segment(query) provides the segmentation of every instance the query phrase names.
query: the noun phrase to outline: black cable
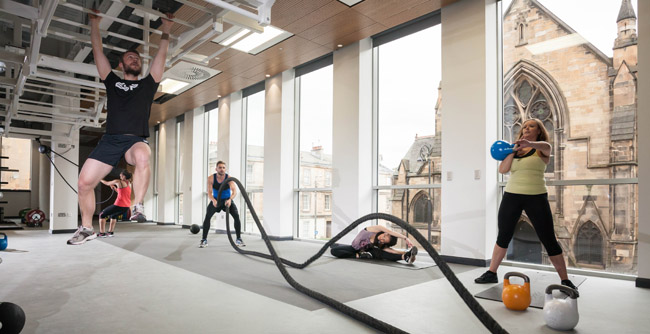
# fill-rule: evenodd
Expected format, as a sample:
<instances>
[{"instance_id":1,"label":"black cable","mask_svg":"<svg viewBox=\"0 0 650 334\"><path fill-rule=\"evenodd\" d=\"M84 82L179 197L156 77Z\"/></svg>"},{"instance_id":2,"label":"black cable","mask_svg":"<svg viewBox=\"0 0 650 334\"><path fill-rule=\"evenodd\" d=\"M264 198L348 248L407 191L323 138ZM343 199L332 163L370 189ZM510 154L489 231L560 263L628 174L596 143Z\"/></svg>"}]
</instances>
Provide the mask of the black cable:
<instances>
[{"instance_id":1,"label":"black cable","mask_svg":"<svg viewBox=\"0 0 650 334\"><path fill-rule=\"evenodd\" d=\"M49 152L53 153L67 161L73 165L77 167L79 167L80 166L76 163L75 163L64 156L54 151L49 147L45 146L47 149L46 148L46 153Z\"/></svg>"},{"instance_id":2,"label":"black cable","mask_svg":"<svg viewBox=\"0 0 650 334\"><path fill-rule=\"evenodd\" d=\"M221 191L225 189L231 181L236 183L239 189L269 251L270 255L253 251L245 251L235 245L231 235L229 224L230 208L226 207L226 231L229 241L235 250L241 254L257 256L273 260L287 282L297 290L332 307L341 312L371 327L386 333L407 333L402 330L337 301L320 293L304 287L293 279L282 264L301 269L318 259L329 247L359 225L369 220L381 219L389 221L403 228L416 239L433 259L452 286L475 315L492 334L507 334L508 332L497 323L491 316L478 302L459 280L443 258L437 252L422 234L406 222L399 218L391 215L380 213L372 213L357 219L329 241L313 256L302 264L298 264L279 257L272 245L241 182L232 176L223 181L220 187L217 198L221 197Z\"/></svg>"},{"instance_id":3,"label":"black cable","mask_svg":"<svg viewBox=\"0 0 650 334\"><path fill-rule=\"evenodd\" d=\"M54 163L49 154L45 153L44 153L48 158L52 165L60 176L69 187L77 194L78 194L77 190L72 187L61 173L58 169L56 165Z\"/></svg>"},{"instance_id":4,"label":"black cable","mask_svg":"<svg viewBox=\"0 0 650 334\"><path fill-rule=\"evenodd\" d=\"M75 194L78 194L77 190L73 188L70 184L58 169L57 167L51 158L49 154L45 153L43 154L47 156L52 165L60 176ZM95 203L95 205L102 204L106 202L112 198L115 193L115 190L111 187L112 192L109 197L105 200L98 202ZM49 152L52 152L63 158L68 161L74 165L78 167L78 165L74 163L62 156L55 152L50 150Z\"/></svg>"}]
</instances>

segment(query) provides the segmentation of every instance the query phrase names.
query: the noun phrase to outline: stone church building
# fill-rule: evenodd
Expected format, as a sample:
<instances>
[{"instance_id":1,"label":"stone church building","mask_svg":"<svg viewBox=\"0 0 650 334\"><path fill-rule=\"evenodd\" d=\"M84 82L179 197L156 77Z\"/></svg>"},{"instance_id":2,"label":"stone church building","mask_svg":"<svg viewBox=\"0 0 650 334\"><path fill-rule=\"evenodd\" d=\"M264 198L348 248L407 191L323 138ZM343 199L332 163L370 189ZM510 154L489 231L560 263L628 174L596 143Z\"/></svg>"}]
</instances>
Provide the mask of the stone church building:
<instances>
[{"instance_id":1,"label":"stone church building","mask_svg":"<svg viewBox=\"0 0 650 334\"><path fill-rule=\"evenodd\" d=\"M550 203L554 214L554 226L570 267L626 273L636 273L637 230L637 147L636 143L637 93L637 49L636 16L630 0L622 0L616 22L601 22L617 30L617 38L612 41L613 57L607 56L536 0L515 0L503 11L503 125L501 138L511 142L526 119L535 118L541 119L551 136L552 156L546 171ZM417 137L393 177L393 184L417 184L440 183L440 113L444 112L440 95L436 105L436 131L434 136ZM439 249L440 222L439 218L440 189L393 190L392 213L411 222ZM551 264L528 219L524 213L508 252L508 259L527 262ZM615 179L607 184L599 184L608 179Z\"/></svg>"}]
</instances>

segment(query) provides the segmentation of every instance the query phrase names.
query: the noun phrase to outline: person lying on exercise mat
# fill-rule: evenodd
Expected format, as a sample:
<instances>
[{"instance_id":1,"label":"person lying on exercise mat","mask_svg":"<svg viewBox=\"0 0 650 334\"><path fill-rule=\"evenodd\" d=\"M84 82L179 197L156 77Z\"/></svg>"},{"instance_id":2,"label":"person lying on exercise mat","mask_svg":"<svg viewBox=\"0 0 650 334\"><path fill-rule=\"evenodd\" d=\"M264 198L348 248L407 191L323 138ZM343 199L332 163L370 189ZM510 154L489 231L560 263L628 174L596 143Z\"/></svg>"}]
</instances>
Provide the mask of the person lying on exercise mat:
<instances>
[{"instance_id":1,"label":"person lying on exercise mat","mask_svg":"<svg viewBox=\"0 0 650 334\"><path fill-rule=\"evenodd\" d=\"M410 264L414 262L418 250L407 237L399 233L390 230L384 226L376 225L367 227L361 231L359 233L352 242L352 245L340 245L336 244L331 247L331 254L339 258L379 259L393 261L403 260ZM398 238L404 239L407 245L410 249L404 252L393 249L392 246L396 245Z\"/></svg>"}]
</instances>

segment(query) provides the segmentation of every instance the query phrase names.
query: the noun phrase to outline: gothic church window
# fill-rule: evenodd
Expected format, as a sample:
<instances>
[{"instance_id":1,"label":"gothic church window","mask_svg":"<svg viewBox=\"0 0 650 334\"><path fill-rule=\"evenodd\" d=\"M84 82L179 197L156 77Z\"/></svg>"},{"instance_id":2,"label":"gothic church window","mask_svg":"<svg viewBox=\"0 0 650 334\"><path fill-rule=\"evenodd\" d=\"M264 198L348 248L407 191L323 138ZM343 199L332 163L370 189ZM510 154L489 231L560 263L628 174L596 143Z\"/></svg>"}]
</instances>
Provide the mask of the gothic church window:
<instances>
[{"instance_id":1,"label":"gothic church window","mask_svg":"<svg viewBox=\"0 0 650 334\"><path fill-rule=\"evenodd\" d=\"M431 209L431 202L426 195L418 197L415 203L414 208L414 222L418 222L427 223L431 221L432 214Z\"/></svg>"},{"instance_id":2,"label":"gothic church window","mask_svg":"<svg viewBox=\"0 0 650 334\"><path fill-rule=\"evenodd\" d=\"M540 86L524 77L517 80L517 84L505 95L505 101L503 127L503 136L504 140L511 142L515 141L523 123L528 120L535 118L541 120L549 135L549 143L554 147L554 137L555 124L552 111L545 90ZM545 172L550 173L554 172L554 153L552 150L550 161Z\"/></svg>"},{"instance_id":3,"label":"gothic church window","mask_svg":"<svg viewBox=\"0 0 650 334\"><path fill-rule=\"evenodd\" d=\"M518 37L518 41L517 45L519 46L522 45L527 44L526 33L526 25L523 23L519 23L517 26Z\"/></svg>"},{"instance_id":4,"label":"gothic church window","mask_svg":"<svg viewBox=\"0 0 650 334\"><path fill-rule=\"evenodd\" d=\"M577 261L582 264L603 265L602 252L602 236L599 230L593 222L589 221L580 227L577 235L575 252Z\"/></svg>"}]
</instances>

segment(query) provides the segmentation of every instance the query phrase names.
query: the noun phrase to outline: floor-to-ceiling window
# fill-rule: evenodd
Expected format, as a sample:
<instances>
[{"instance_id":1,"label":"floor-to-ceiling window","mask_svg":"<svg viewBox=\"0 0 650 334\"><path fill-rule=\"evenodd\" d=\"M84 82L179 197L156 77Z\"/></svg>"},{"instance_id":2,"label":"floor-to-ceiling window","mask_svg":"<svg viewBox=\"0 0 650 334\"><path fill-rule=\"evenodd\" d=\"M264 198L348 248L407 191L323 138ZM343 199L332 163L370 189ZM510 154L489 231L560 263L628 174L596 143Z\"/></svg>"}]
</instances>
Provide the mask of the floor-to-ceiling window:
<instances>
[{"instance_id":1,"label":"floor-to-ceiling window","mask_svg":"<svg viewBox=\"0 0 650 334\"><path fill-rule=\"evenodd\" d=\"M183 192L182 187L184 180L184 175L183 171L186 163L184 157L186 152L183 149L182 145L184 145L184 115L180 115L176 120L175 137L175 184L174 188L175 196L175 224L183 225Z\"/></svg>"},{"instance_id":2,"label":"floor-to-ceiling window","mask_svg":"<svg viewBox=\"0 0 650 334\"><path fill-rule=\"evenodd\" d=\"M297 233L298 238L317 239L330 239L332 215L331 201L332 191L331 186L332 164L333 82L333 74L332 57L331 55L296 68L296 115L298 134L298 143L296 151L298 164L297 173L298 218Z\"/></svg>"},{"instance_id":3,"label":"floor-to-ceiling window","mask_svg":"<svg viewBox=\"0 0 650 334\"><path fill-rule=\"evenodd\" d=\"M553 0L503 0L502 6L503 80L503 111L500 132L503 140L515 141L523 123L530 119L540 119L549 134L549 142L552 146L551 157L545 173L554 228L569 267L600 270L628 274L636 274L638 233L637 198L637 92L636 79L638 62L643 60L637 58L637 0L596 0L589 2L589 15L584 15L584 3ZM550 264L546 251L535 236L526 213L521 216L506 259L516 261ZM507 173L502 178L501 187L510 179Z\"/></svg>"},{"instance_id":4,"label":"floor-to-ceiling window","mask_svg":"<svg viewBox=\"0 0 650 334\"><path fill-rule=\"evenodd\" d=\"M436 12L374 37L374 86L375 172L376 211L391 214L401 218L415 227L436 248L440 248L440 209L441 129L440 116L443 111L440 104L441 66L441 56L440 15ZM389 226L394 229L401 230L398 226ZM405 243L397 246L405 248Z\"/></svg>"},{"instance_id":5,"label":"floor-to-ceiling window","mask_svg":"<svg viewBox=\"0 0 650 334\"><path fill-rule=\"evenodd\" d=\"M264 175L264 141L265 99L264 82L262 82L244 90L243 95L243 104L246 117L245 120L246 134L244 147L246 151L245 158L246 173L245 178L245 186L256 213L261 222L263 221L263 197ZM248 232L258 232L257 227L248 208L242 208L244 224L244 230Z\"/></svg>"}]
</instances>

